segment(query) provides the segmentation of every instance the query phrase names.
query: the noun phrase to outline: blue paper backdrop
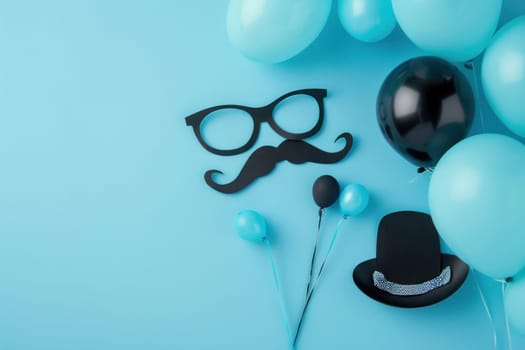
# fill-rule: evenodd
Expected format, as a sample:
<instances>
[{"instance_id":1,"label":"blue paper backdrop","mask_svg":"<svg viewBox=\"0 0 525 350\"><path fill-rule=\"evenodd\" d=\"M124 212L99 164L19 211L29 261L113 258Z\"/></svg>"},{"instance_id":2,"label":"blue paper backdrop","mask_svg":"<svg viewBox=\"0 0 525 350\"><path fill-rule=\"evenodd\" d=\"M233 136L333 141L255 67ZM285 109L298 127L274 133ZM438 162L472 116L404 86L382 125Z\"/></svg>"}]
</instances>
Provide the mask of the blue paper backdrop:
<instances>
[{"instance_id":1,"label":"blue paper backdrop","mask_svg":"<svg viewBox=\"0 0 525 350\"><path fill-rule=\"evenodd\" d=\"M287 344L264 247L241 241L233 231L233 217L239 209L254 209L266 216L290 315L296 320L302 303L317 216L311 195L312 182L321 174L332 174L343 184L362 182L372 193L368 212L346 223L306 319L299 349L492 349L492 331L471 276L457 293L438 305L414 310L387 307L366 297L355 286L350 275L356 264L375 255L376 225L383 214L399 209L427 210L427 174L408 185L416 170L388 146L375 123L375 98L381 82L398 63L422 53L398 30L382 44L363 44L352 39L343 31L334 12L319 39L299 56L281 65L265 66L243 58L227 42L225 22L227 1L119 1L115 0L43 1L17 1L0 2L0 348L5 350L166 349L285 349ZM225 103L263 105L290 89L327 87L326 119L322 132L308 141L327 150L337 150L332 140L344 130L353 133L357 143L349 156L337 165L278 165L277 170L240 194L226 196L205 186L202 173L209 169L222 169L226 174L217 181L228 181L237 173L249 154L223 158L204 151L182 118L204 107ZM483 279L482 286L494 311L499 332L504 332L498 284ZM501 22L525 13L525 2L506 0ZM340 215L336 208L329 208L324 225L324 248ZM482 101L486 131L507 132ZM277 145L281 139L265 126L256 145ZM525 349L525 338L514 334L514 349ZM243 130L234 125L221 131L234 136ZM482 131L479 115L473 132Z\"/></svg>"}]
</instances>

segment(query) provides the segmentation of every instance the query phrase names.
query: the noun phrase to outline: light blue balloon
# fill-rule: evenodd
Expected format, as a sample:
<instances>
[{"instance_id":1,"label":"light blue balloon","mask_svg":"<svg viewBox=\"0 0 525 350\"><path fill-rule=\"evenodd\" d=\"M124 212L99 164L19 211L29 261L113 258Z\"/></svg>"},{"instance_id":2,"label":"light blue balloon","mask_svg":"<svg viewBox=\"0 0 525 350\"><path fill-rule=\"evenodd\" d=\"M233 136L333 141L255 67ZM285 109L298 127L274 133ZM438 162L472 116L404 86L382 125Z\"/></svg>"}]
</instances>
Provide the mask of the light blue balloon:
<instances>
[{"instance_id":1,"label":"light blue balloon","mask_svg":"<svg viewBox=\"0 0 525 350\"><path fill-rule=\"evenodd\" d=\"M399 25L406 34L417 46L434 55L443 57L452 61L466 61L479 55L488 45L498 24L502 4L502 0L392 0L393 9Z\"/></svg>"},{"instance_id":2,"label":"light blue balloon","mask_svg":"<svg viewBox=\"0 0 525 350\"><path fill-rule=\"evenodd\" d=\"M369 192L363 185L359 184L351 184L346 186L341 193L339 201L341 212L346 216L356 216L365 210L368 204L369 200Z\"/></svg>"},{"instance_id":3,"label":"light blue balloon","mask_svg":"<svg viewBox=\"0 0 525 350\"><path fill-rule=\"evenodd\" d=\"M397 24L392 7L391 0L339 0L338 5L338 13L340 21L345 30L352 36L359 40L366 42L377 42L387 37L393 30Z\"/></svg>"},{"instance_id":4,"label":"light blue balloon","mask_svg":"<svg viewBox=\"0 0 525 350\"><path fill-rule=\"evenodd\" d=\"M525 137L525 16L521 16L506 24L496 35L493 41L486 51L483 59L481 76L483 88L488 101L495 113L506 126L512 131L520 136Z\"/></svg>"},{"instance_id":5,"label":"light blue balloon","mask_svg":"<svg viewBox=\"0 0 525 350\"><path fill-rule=\"evenodd\" d=\"M236 215L235 220L235 228L238 235L242 238L249 241L254 242L260 242L266 239L266 224L265 220L258 212L251 210L242 210Z\"/></svg>"},{"instance_id":6,"label":"light blue balloon","mask_svg":"<svg viewBox=\"0 0 525 350\"><path fill-rule=\"evenodd\" d=\"M504 303L506 311L508 316L509 322L513 328L523 335L525 335L525 272L522 272L519 276L515 277L513 281L508 284L505 292Z\"/></svg>"},{"instance_id":7,"label":"light blue balloon","mask_svg":"<svg viewBox=\"0 0 525 350\"><path fill-rule=\"evenodd\" d=\"M458 256L477 270L493 278L502 279L516 275L525 265L525 146L516 140L506 136L495 134L481 134L465 139L451 148L439 161L432 174L429 190L429 203L432 219L441 237Z\"/></svg>"},{"instance_id":8,"label":"light blue balloon","mask_svg":"<svg viewBox=\"0 0 525 350\"><path fill-rule=\"evenodd\" d=\"M315 40L326 24L332 5L332 0L230 0L227 16L227 30L230 41L240 52L249 58L265 63L275 63L287 60L301 52Z\"/></svg>"}]
</instances>

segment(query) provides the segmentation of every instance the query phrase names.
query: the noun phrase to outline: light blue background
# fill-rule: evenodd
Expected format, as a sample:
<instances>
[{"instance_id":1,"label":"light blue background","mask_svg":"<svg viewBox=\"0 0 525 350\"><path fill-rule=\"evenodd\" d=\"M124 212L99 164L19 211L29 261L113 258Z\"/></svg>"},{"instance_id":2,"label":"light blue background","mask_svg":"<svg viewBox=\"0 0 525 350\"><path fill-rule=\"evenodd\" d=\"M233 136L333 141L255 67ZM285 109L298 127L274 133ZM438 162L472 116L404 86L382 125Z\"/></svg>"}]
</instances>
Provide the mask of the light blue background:
<instances>
[{"instance_id":1,"label":"light blue background","mask_svg":"<svg viewBox=\"0 0 525 350\"><path fill-rule=\"evenodd\" d=\"M375 98L382 80L400 62L421 54L397 28L393 36L378 44L362 44L347 36L333 12L325 29L313 45L289 62L271 67L246 60L228 44L225 26L227 1L20 0L0 2L0 346L1 350L166 349L286 349L286 339L264 247L242 241L233 232L233 218L238 209L258 209L267 219L289 312L296 320L302 302L317 217L311 194L312 182L323 173L333 174L343 184L362 182L371 191L371 204L366 214L346 223L305 323L298 349L492 349L492 331L471 276L457 293L438 305L414 310L387 307L364 296L354 285L350 275L356 264L375 255L376 225L382 215L397 209L427 210L427 174L409 186L416 170L391 149L381 135L375 119ZM327 87L326 119L322 132L308 141L331 152L339 148L331 142L344 130L353 133L357 144L345 160L335 165L279 165L275 172L241 193L228 196L213 191L202 181L205 169L223 169L225 182L236 174L248 156L220 157L204 151L182 118L204 107L227 102L259 106L290 90L311 87ZM503 325L498 284L482 280L501 332ZM525 12L524 1L505 1L502 22ZM326 243L340 215L335 207L327 210L323 238ZM483 102L486 131L506 132ZM279 144L280 139L265 125L256 146ZM514 334L514 349L525 349L525 337ZM482 130L479 115L473 132Z\"/></svg>"}]
</instances>

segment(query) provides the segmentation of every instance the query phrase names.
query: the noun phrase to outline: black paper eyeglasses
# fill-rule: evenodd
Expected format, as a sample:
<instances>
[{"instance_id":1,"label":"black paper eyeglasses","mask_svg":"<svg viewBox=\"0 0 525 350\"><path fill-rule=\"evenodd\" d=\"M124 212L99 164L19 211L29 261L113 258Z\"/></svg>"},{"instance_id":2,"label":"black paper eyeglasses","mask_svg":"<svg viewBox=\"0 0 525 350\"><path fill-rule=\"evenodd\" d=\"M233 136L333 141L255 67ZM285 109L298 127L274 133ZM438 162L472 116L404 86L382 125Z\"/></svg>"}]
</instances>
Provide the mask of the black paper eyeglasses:
<instances>
[{"instance_id":1,"label":"black paper eyeglasses","mask_svg":"<svg viewBox=\"0 0 525 350\"><path fill-rule=\"evenodd\" d=\"M327 89L303 89L290 92L281 96L271 103L262 107L251 107L239 105L223 105L211 107L200 111L185 118L187 125L192 127L197 138L201 145L208 151L218 155L234 155L242 153L251 148L255 143L259 134L261 123L267 122L276 133L285 138L291 140L298 140L310 137L318 132L322 125L324 117L324 110L323 99L327 94ZM202 129L208 116L215 112L227 109L236 109L247 113L251 118L253 122L253 127L251 136L245 144L237 148L225 149L217 148L208 144L202 134ZM282 102L290 96L304 95L312 97L318 103L319 113L317 121L311 129L305 132L299 133L286 131L275 121L274 116L275 108Z\"/></svg>"}]
</instances>

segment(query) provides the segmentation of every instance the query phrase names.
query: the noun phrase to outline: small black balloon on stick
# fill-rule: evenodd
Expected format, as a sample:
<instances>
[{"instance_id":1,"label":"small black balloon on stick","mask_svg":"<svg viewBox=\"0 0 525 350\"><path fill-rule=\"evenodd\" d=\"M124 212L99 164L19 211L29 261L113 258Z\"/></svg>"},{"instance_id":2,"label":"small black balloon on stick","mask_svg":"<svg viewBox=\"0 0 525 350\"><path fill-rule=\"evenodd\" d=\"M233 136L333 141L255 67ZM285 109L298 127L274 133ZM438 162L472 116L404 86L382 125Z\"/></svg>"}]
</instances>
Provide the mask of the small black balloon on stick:
<instances>
[{"instance_id":1,"label":"small black balloon on stick","mask_svg":"<svg viewBox=\"0 0 525 350\"><path fill-rule=\"evenodd\" d=\"M321 222L324 208L331 206L339 198L340 190L339 184L335 178L329 175L321 176L314 182L312 192L314 201L319 206L318 215L319 217L318 221L316 238L311 260L309 278L306 290L306 294L308 297L312 283L313 272L320 235Z\"/></svg>"},{"instance_id":2,"label":"small black balloon on stick","mask_svg":"<svg viewBox=\"0 0 525 350\"><path fill-rule=\"evenodd\" d=\"M323 175L318 178L314 183L312 191L315 203L319 206L321 210L330 206L338 199L340 191L339 185L337 181L333 176L327 175Z\"/></svg>"}]
</instances>

